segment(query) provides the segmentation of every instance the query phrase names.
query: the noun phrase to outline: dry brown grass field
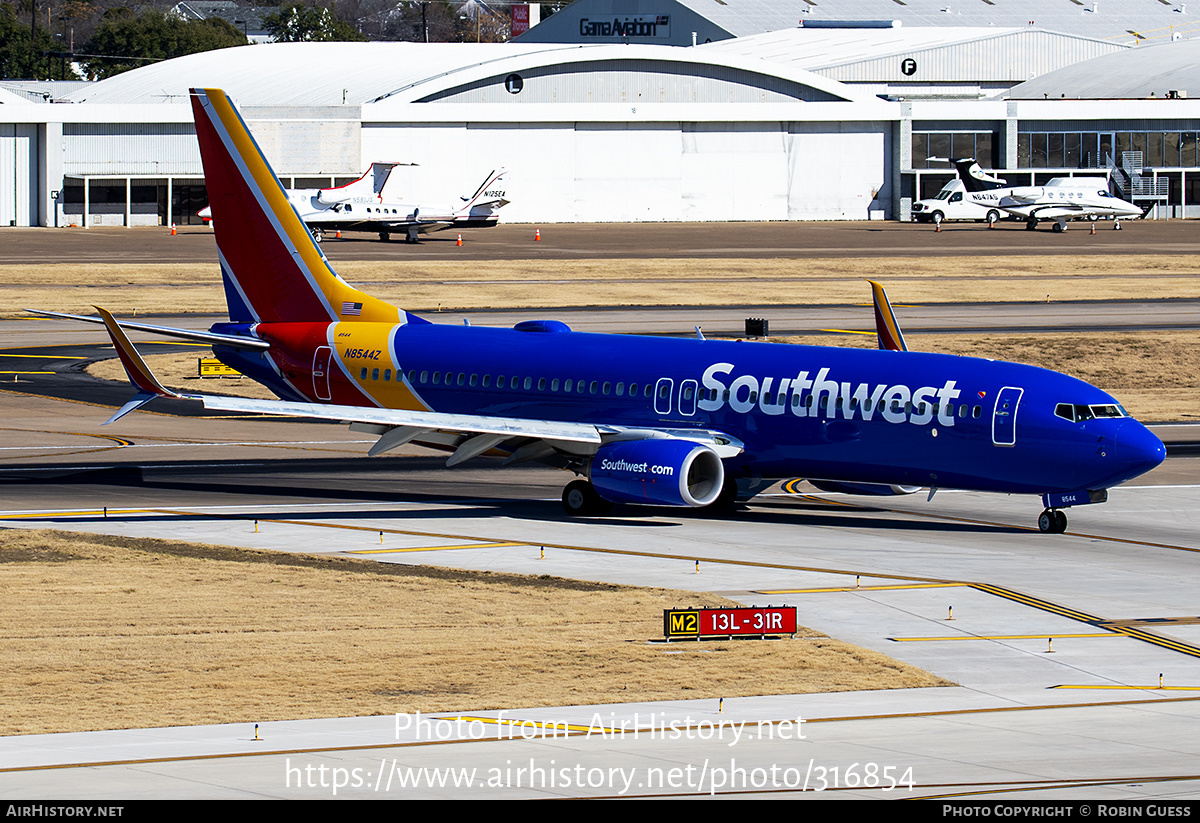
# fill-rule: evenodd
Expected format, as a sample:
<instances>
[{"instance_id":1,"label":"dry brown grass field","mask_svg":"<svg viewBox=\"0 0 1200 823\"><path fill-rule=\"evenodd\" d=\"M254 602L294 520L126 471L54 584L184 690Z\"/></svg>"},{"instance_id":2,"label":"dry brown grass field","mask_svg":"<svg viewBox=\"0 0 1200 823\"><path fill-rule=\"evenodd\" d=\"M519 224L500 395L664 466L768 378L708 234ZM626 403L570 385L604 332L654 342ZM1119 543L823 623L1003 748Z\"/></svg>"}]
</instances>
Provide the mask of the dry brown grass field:
<instances>
[{"instance_id":1,"label":"dry brown grass field","mask_svg":"<svg viewBox=\"0 0 1200 823\"><path fill-rule=\"evenodd\" d=\"M1051 298L1055 300L1196 297L1200 255L1122 257L1099 255L1048 255L1013 257L992 256L903 258L771 259L639 259L460 262L405 260L401 262L338 262L339 274L372 294L413 311L527 307L840 303L863 301L867 293L863 278L883 279L893 299L905 302L1011 302ZM217 264L204 265L191 264L0 265L0 315L13 316L28 308L53 306L60 311L87 314L98 304L119 314L216 313L226 310Z\"/></svg>"},{"instance_id":2,"label":"dry brown grass field","mask_svg":"<svg viewBox=\"0 0 1200 823\"><path fill-rule=\"evenodd\" d=\"M813 634L776 642L656 644L664 606L721 604L715 596L527 577L473 573L108 537L0 530L0 605L7 665L0 681L4 718L0 734L442 710L458 710L936 685L944 682L874 653ZM633 260L464 263L339 263L342 274L368 291L411 310L601 305L861 303L865 277L883 279L894 299L915 302L1197 297L1198 256L1121 258L1082 256L797 260ZM1191 331L1024 335L908 335L912 349L1028 362L1073 374L1113 392L1133 414L1147 420L1194 420L1200 413L1200 360ZM43 305L86 314L97 303L124 315L224 311L217 266L77 267L0 265L0 316ZM245 393L251 381L193 380L197 353L150 359L167 384L185 389ZM871 337L822 337L791 341L873 346ZM97 376L124 379L115 360L92 367Z\"/></svg>"},{"instance_id":3,"label":"dry brown grass field","mask_svg":"<svg viewBox=\"0 0 1200 823\"><path fill-rule=\"evenodd\" d=\"M384 715L396 712L469 710L948 685L945 681L884 656L804 629L795 639L768 641L650 643L661 636L663 608L732 604L717 596L670 590L613 586L552 578L460 571L129 538L0 528L0 627L6 662L0 678L0 735L215 723L244 723L312 717Z\"/></svg>"}]
</instances>

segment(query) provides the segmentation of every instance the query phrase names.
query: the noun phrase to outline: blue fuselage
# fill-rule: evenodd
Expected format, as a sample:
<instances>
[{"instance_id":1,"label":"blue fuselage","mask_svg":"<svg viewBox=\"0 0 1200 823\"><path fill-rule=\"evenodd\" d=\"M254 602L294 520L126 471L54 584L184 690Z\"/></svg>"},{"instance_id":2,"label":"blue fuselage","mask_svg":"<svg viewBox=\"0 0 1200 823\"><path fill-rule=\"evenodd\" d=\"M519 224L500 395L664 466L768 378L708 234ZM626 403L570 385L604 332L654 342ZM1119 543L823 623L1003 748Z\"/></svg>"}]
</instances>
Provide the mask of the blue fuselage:
<instances>
[{"instance_id":1,"label":"blue fuselage","mask_svg":"<svg viewBox=\"0 0 1200 823\"><path fill-rule=\"evenodd\" d=\"M711 430L744 442L744 452L724 462L730 477L802 477L825 480L1033 493L1109 488L1158 466L1166 454L1162 443L1140 423L1125 414L1110 395L1078 379L1037 367L949 355L745 342L576 333L554 323L532 325L533 331L412 323L376 329L380 347L364 362L362 346L338 341L332 326L324 337L337 350L330 378L370 390L400 379L425 406L438 412L591 423L605 426ZM287 386L255 370L285 398L311 397L311 351L297 351ZM1062 408L1103 408L1115 416L1062 415ZM250 365L230 350L221 351L238 367ZM255 332L271 341L272 328L261 324Z\"/></svg>"}]
</instances>

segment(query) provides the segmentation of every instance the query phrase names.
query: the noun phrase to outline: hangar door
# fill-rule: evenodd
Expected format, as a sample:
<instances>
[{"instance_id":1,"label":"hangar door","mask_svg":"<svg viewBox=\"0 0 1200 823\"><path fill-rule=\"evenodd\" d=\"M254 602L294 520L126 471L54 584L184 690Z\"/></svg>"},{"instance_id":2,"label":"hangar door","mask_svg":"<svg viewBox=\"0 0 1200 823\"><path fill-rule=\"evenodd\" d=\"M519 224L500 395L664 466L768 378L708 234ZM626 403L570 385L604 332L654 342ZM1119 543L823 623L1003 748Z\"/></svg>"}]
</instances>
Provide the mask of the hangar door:
<instances>
[{"instance_id":1,"label":"hangar door","mask_svg":"<svg viewBox=\"0 0 1200 823\"><path fill-rule=\"evenodd\" d=\"M789 127L787 154L787 220L868 220L871 212L882 210L890 217L891 188L888 143L889 124L873 122L817 123L793 122Z\"/></svg>"},{"instance_id":2,"label":"hangar door","mask_svg":"<svg viewBox=\"0 0 1200 823\"><path fill-rule=\"evenodd\" d=\"M0 124L0 226L30 226L36 223L37 213L34 187L37 179L36 156L34 145L36 126L24 124Z\"/></svg>"}]
</instances>

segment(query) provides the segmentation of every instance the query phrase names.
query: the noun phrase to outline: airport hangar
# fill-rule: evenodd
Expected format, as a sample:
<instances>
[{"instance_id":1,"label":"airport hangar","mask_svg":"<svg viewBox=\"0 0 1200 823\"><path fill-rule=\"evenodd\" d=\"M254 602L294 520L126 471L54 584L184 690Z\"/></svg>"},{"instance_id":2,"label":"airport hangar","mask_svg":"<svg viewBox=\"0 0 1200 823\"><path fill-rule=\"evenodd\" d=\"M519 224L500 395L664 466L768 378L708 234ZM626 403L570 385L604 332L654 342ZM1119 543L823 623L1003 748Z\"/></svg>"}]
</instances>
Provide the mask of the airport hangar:
<instances>
[{"instance_id":1,"label":"airport hangar","mask_svg":"<svg viewBox=\"0 0 1200 823\"><path fill-rule=\"evenodd\" d=\"M193 55L142 68L39 102L0 90L0 225L159 225L198 222L195 214L206 202L187 91L192 86L221 87L231 94L286 186L334 186L355 178L373 161L404 162L402 196L435 205L452 205L495 167L508 167L506 222L714 221L907 219L909 203L937 190L951 175L941 158L974 155L1013 183L1038 182L1060 174L1099 173L1122 159L1133 172L1124 193L1159 205L1158 216L1200 217L1200 100L1186 98L1189 87L1200 95L1198 40L1141 47L1031 28L917 27L855 23L836 28L801 27L690 46L642 44L551 44L292 43L256 45ZM1027 100L1019 84L1033 76L1043 89Z\"/></svg>"}]
</instances>

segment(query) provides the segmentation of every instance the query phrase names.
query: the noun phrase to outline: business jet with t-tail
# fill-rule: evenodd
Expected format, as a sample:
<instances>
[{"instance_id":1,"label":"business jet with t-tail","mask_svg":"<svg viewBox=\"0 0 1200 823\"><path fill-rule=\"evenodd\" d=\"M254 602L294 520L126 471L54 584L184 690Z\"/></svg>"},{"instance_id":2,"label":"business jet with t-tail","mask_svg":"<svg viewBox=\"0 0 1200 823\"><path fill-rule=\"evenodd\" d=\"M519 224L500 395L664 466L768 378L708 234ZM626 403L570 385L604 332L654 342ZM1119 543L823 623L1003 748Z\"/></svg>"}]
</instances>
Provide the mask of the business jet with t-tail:
<instances>
[{"instance_id":1,"label":"business jet with t-tail","mask_svg":"<svg viewBox=\"0 0 1200 823\"><path fill-rule=\"evenodd\" d=\"M1107 178L1101 177L1054 177L1042 186L1009 186L1005 181L984 173L974 158L953 160L959 177L972 201L984 208L1000 210L1026 220L1026 229L1034 230L1040 221L1052 221L1052 229L1057 232L1065 231L1069 220L1095 220L1099 218L1113 218L1115 229L1120 229L1120 218L1142 217L1146 210L1111 194Z\"/></svg>"},{"instance_id":2,"label":"business jet with t-tail","mask_svg":"<svg viewBox=\"0 0 1200 823\"><path fill-rule=\"evenodd\" d=\"M359 178L343 186L323 189L288 189L288 198L318 243L326 234L339 231L374 232L385 242L393 235L403 235L408 243L418 242L420 235L453 229L458 230L493 227L499 222L498 210L509 203L504 185L505 169L491 170L471 196L461 196L462 204L448 207L426 207L402 201L393 170L405 164L376 162ZM211 205L200 211L199 216L206 221L213 219Z\"/></svg>"},{"instance_id":3,"label":"business jet with t-tail","mask_svg":"<svg viewBox=\"0 0 1200 823\"><path fill-rule=\"evenodd\" d=\"M1163 444L1104 391L1064 374L1020 364L910 351L881 286L873 283L879 350L711 340L580 333L555 320L523 321L511 329L437 324L359 291L337 275L307 230L229 98L210 88L191 94L230 318L203 333L118 321L106 310L91 322L104 323L137 393L109 422L160 396L190 400L218 412L250 412L348 422L353 430L377 435L370 457L410 442L446 451L449 468L488 454L512 463L538 461L575 472L561 499L569 515L601 514L615 504L690 507L726 507L775 478L804 477L824 491L879 495L955 489L1042 495L1041 531L1060 532L1067 526L1063 508L1106 500L1107 490L1157 467L1165 455ZM126 328L209 342L219 360L273 389L278 401L253 400L174 391L159 383L126 335Z\"/></svg>"}]
</instances>

